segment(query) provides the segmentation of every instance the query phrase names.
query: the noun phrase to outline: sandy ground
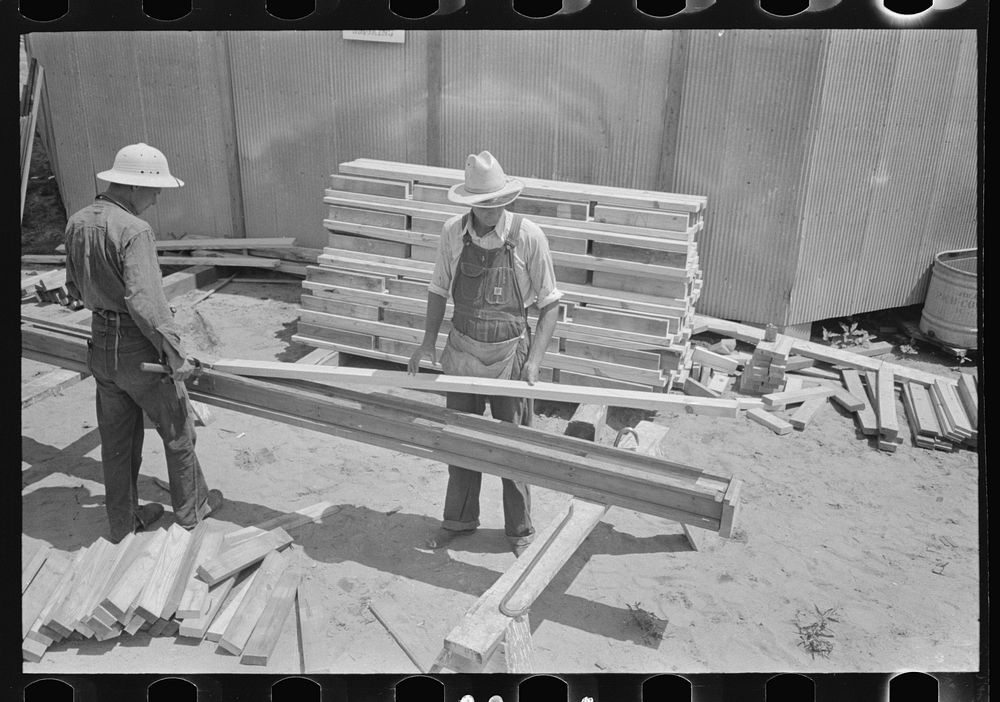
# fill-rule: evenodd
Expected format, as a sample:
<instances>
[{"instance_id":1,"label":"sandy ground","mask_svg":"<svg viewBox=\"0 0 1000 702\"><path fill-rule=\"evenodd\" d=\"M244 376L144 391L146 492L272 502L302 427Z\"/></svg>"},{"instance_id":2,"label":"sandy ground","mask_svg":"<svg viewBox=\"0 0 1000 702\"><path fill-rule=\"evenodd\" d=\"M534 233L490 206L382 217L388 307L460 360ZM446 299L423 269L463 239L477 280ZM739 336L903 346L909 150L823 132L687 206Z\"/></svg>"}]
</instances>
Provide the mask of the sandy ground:
<instances>
[{"instance_id":1,"label":"sandy ground","mask_svg":"<svg viewBox=\"0 0 1000 702\"><path fill-rule=\"evenodd\" d=\"M733 540L707 534L701 551L691 550L677 523L613 507L531 609L536 672L735 672L758 671L870 672L901 670L968 671L979 669L979 595L977 457L973 452L942 453L913 447L908 438L895 454L882 453L856 432L851 416L829 403L806 430L781 437L747 420L659 414L655 420L670 427L663 450L671 458L743 479L742 510ZM447 472L442 464L214 408L215 422L199 430L198 452L211 486L222 489L229 501L217 518L237 528L326 500L339 506L331 516L293 532L328 619L326 649L321 654L330 672L408 672L416 669L365 605L372 598L422 656L433 660L446 633L513 560L503 537L499 478L484 477L481 531L443 553L421 550L422 540L439 524ZM88 379L22 412L23 553L29 555L43 543L70 553L106 534L93 381ZM195 293L177 299L178 316L201 356L293 361L311 350L292 343L298 286L231 284L190 310ZM141 635L105 643L85 642L56 645L39 664L24 664L24 672L300 672L301 659L294 616L290 618L268 668L246 667L211 643ZM796 620L807 624L817 609L833 611L831 655L812 657L800 644ZM167 479L160 440L149 427L139 485L141 502L166 500L151 478ZM550 521L570 498L564 494L535 488L532 513L538 526ZM573 406L544 405L537 425L561 434ZM601 440L610 443L617 428L650 416L616 409ZM899 359L941 374L956 373L943 358ZM656 617L653 635L639 626L630 606L643 608ZM44 369L37 363L22 361L23 381Z\"/></svg>"}]
</instances>

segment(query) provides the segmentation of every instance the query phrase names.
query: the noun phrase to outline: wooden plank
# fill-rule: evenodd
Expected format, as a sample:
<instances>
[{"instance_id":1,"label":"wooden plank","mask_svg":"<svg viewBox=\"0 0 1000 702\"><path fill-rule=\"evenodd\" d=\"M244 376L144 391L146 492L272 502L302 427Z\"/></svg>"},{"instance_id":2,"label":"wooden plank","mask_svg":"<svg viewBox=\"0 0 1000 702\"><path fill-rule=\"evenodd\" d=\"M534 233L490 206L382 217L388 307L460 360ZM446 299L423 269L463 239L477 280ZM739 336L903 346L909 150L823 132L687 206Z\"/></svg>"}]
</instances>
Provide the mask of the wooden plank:
<instances>
[{"instance_id":1,"label":"wooden plank","mask_svg":"<svg viewBox=\"0 0 1000 702\"><path fill-rule=\"evenodd\" d=\"M238 576L233 576L212 587L207 590L204 610L200 616L183 618L177 634L183 637L199 639L205 638L210 625L212 624L234 586Z\"/></svg>"},{"instance_id":2,"label":"wooden plank","mask_svg":"<svg viewBox=\"0 0 1000 702\"><path fill-rule=\"evenodd\" d=\"M341 509L339 505L324 501L295 511L267 519L255 525L242 528L225 534L223 542L227 549L254 537L276 528L282 528L287 532L309 523L315 523Z\"/></svg>"},{"instance_id":3,"label":"wooden plank","mask_svg":"<svg viewBox=\"0 0 1000 702\"><path fill-rule=\"evenodd\" d=\"M53 617L65 601L78 577L78 572L85 559L87 549L81 548L76 552L68 566L63 573L57 586L29 630L28 636L35 635L47 645L55 639L62 639L64 634L58 631L53 630L50 625L53 621Z\"/></svg>"},{"instance_id":4,"label":"wooden plank","mask_svg":"<svg viewBox=\"0 0 1000 702\"><path fill-rule=\"evenodd\" d=\"M880 435L884 441L893 441L898 435L898 420L896 410L895 385L895 377L891 368L883 365L878 369L876 386L877 404L876 404Z\"/></svg>"},{"instance_id":5,"label":"wooden plank","mask_svg":"<svg viewBox=\"0 0 1000 702\"><path fill-rule=\"evenodd\" d=\"M22 591L21 609L22 625L22 640L25 638L45 606L58 588L71 564L70 559L58 551L50 551L46 545L44 552L45 557L39 564L38 569L28 584Z\"/></svg>"},{"instance_id":6,"label":"wooden plank","mask_svg":"<svg viewBox=\"0 0 1000 702\"><path fill-rule=\"evenodd\" d=\"M204 265L228 267L238 267L276 269L280 267L280 260L252 256L212 255L207 251L200 255L182 256L158 255L157 260L160 266L189 266Z\"/></svg>"},{"instance_id":7,"label":"wooden plank","mask_svg":"<svg viewBox=\"0 0 1000 702\"><path fill-rule=\"evenodd\" d=\"M260 571L260 564L256 564L239 575L227 579L215 587L225 587L224 583L229 582L234 583L227 595L225 595L214 619L208 627L204 635L205 639L218 642L222 637L239 607Z\"/></svg>"},{"instance_id":8,"label":"wooden plank","mask_svg":"<svg viewBox=\"0 0 1000 702\"><path fill-rule=\"evenodd\" d=\"M852 396L865 403L864 408L857 410L855 416L863 435L873 435L878 433L878 422L875 413L868 400L868 395L856 370L850 369L845 369L841 371L844 383L848 391Z\"/></svg>"},{"instance_id":9,"label":"wooden plank","mask_svg":"<svg viewBox=\"0 0 1000 702\"><path fill-rule=\"evenodd\" d=\"M491 657L510 619L499 610L499 605L524 573L530 573L518 587L515 601L510 602L511 607L524 608L530 605L558 572L608 510L605 505L575 498L556 518L537 532L533 541L512 566L508 568L466 613L462 620L445 638L445 648L450 652L482 665Z\"/></svg>"},{"instance_id":10,"label":"wooden plank","mask_svg":"<svg viewBox=\"0 0 1000 702\"><path fill-rule=\"evenodd\" d=\"M330 646L327 635L329 621L322 607L317 582L304 576L299 582L296 597L300 635L300 647L302 659L302 673L306 674L327 673L332 672L329 663L333 658L328 658Z\"/></svg>"},{"instance_id":11,"label":"wooden plank","mask_svg":"<svg viewBox=\"0 0 1000 702\"><path fill-rule=\"evenodd\" d=\"M306 337L334 344L338 344L359 349L374 349L377 344L378 337L373 335L341 330L306 322L300 320L297 330L297 336ZM304 342L316 346L321 345L311 342Z\"/></svg>"},{"instance_id":12,"label":"wooden plank","mask_svg":"<svg viewBox=\"0 0 1000 702\"><path fill-rule=\"evenodd\" d=\"M45 543L41 543L32 556L22 567L22 595L27 590L33 579L40 570L51 552L51 547Z\"/></svg>"},{"instance_id":13,"label":"wooden plank","mask_svg":"<svg viewBox=\"0 0 1000 702\"><path fill-rule=\"evenodd\" d=\"M598 222L618 224L671 231L686 231L691 224L688 214L663 211L630 209L616 206L604 205L597 205L594 209L594 220Z\"/></svg>"},{"instance_id":14,"label":"wooden plank","mask_svg":"<svg viewBox=\"0 0 1000 702\"><path fill-rule=\"evenodd\" d=\"M328 237L327 249L343 251L350 253L359 252L402 258L409 258L411 254L410 244L400 243L331 232Z\"/></svg>"},{"instance_id":15,"label":"wooden plank","mask_svg":"<svg viewBox=\"0 0 1000 702\"><path fill-rule=\"evenodd\" d=\"M693 349L691 361L718 370L724 373L734 373L738 370L739 364L736 359L713 352L703 347L695 346Z\"/></svg>"},{"instance_id":16,"label":"wooden plank","mask_svg":"<svg viewBox=\"0 0 1000 702\"><path fill-rule=\"evenodd\" d=\"M243 650L264 610L271 593L289 564L289 559L286 555L271 549L262 561L257 575L240 603L219 642L220 648L235 655L241 655Z\"/></svg>"},{"instance_id":17,"label":"wooden plank","mask_svg":"<svg viewBox=\"0 0 1000 702\"><path fill-rule=\"evenodd\" d=\"M918 432L921 436L932 438L942 436L942 431L927 388L919 384L911 383L905 383L918 425Z\"/></svg>"},{"instance_id":18,"label":"wooden plank","mask_svg":"<svg viewBox=\"0 0 1000 702\"><path fill-rule=\"evenodd\" d=\"M122 624L128 625L131 617L125 618L133 603L137 601L149 579L151 573L157 562L166 540L167 530L159 529L146 533L151 536L140 536L139 541L144 547L110 589L99 604Z\"/></svg>"},{"instance_id":19,"label":"wooden plank","mask_svg":"<svg viewBox=\"0 0 1000 702\"><path fill-rule=\"evenodd\" d=\"M603 271L594 271L591 276L591 282L594 287L650 296L658 296L664 298L691 300L691 287L689 281L679 278L656 280L649 278L640 278L633 275L625 275Z\"/></svg>"},{"instance_id":20,"label":"wooden plank","mask_svg":"<svg viewBox=\"0 0 1000 702\"><path fill-rule=\"evenodd\" d=\"M269 597L264 609L243 650L240 662L247 665L267 665L279 638L289 614L294 606L297 590L301 577L301 571L296 567L282 573Z\"/></svg>"},{"instance_id":21,"label":"wooden plank","mask_svg":"<svg viewBox=\"0 0 1000 702\"><path fill-rule=\"evenodd\" d=\"M814 417L817 412L827 403L827 398L823 397L816 397L807 400L801 405L797 409L789 418L788 422L796 429L803 430Z\"/></svg>"},{"instance_id":22,"label":"wooden plank","mask_svg":"<svg viewBox=\"0 0 1000 702\"><path fill-rule=\"evenodd\" d=\"M409 218L404 214L382 212L362 207L358 207L331 205L328 210L329 219L337 222L362 224L406 231Z\"/></svg>"},{"instance_id":23,"label":"wooden plank","mask_svg":"<svg viewBox=\"0 0 1000 702\"><path fill-rule=\"evenodd\" d=\"M191 532L185 549L173 576L172 583L160 614L161 618L170 619L175 615L188 582L193 576L195 568L199 563L198 557L206 534L215 528L212 522L201 521Z\"/></svg>"},{"instance_id":24,"label":"wooden plank","mask_svg":"<svg viewBox=\"0 0 1000 702\"><path fill-rule=\"evenodd\" d=\"M270 552L283 548L292 543L292 537L280 527L254 536L230 548L197 567L197 577L211 586L264 559Z\"/></svg>"},{"instance_id":25,"label":"wooden plank","mask_svg":"<svg viewBox=\"0 0 1000 702\"><path fill-rule=\"evenodd\" d=\"M841 377L836 371L828 370L810 366L799 368L796 372L802 375L810 377L840 381ZM786 370L791 370L787 367L786 365Z\"/></svg>"},{"instance_id":26,"label":"wooden plank","mask_svg":"<svg viewBox=\"0 0 1000 702\"><path fill-rule=\"evenodd\" d=\"M975 433L970 424L965 410L954 387L943 382L935 382L935 390L942 401L942 406L948 415L949 421L954 427L956 432L960 434L965 438L971 437Z\"/></svg>"},{"instance_id":27,"label":"wooden plank","mask_svg":"<svg viewBox=\"0 0 1000 702\"><path fill-rule=\"evenodd\" d=\"M849 412L862 412L867 406L867 402L842 388L835 388L830 398L836 402Z\"/></svg>"},{"instance_id":28,"label":"wooden plank","mask_svg":"<svg viewBox=\"0 0 1000 702\"><path fill-rule=\"evenodd\" d=\"M775 433L781 435L786 434L793 431L793 426L786 421L765 410L757 409L751 409L746 411L746 416L750 419L770 429Z\"/></svg>"},{"instance_id":29,"label":"wooden plank","mask_svg":"<svg viewBox=\"0 0 1000 702\"><path fill-rule=\"evenodd\" d=\"M182 564L182 558L193 535L175 522L168 530L157 560L151 571L147 582L136 603L135 612L152 624L163 618L161 615L168 603L168 599Z\"/></svg>"},{"instance_id":30,"label":"wooden plank","mask_svg":"<svg viewBox=\"0 0 1000 702\"><path fill-rule=\"evenodd\" d=\"M103 624L99 619L95 621L93 614L103 600L113 583L112 577L121 574L128 565L120 565L126 561L130 564L143 543L135 533L130 533L120 543L112 545L109 551L109 555L99 568L95 569L94 574L87 588L87 594L79 610L78 619L84 627L96 632L99 627L109 631L115 622Z\"/></svg>"},{"instance_id":31,"label":"wooden plank","mask_svg":"<svg viewBox=\"0 0 1000 702\"><path fill-rule=\"evenodd\" d=\"M959 381L957 387L958 394L965 412L971 429L978 430L978 414L979 410L978 391L974 379L970 374L962 373L959 377Z\"/></svg>"},{"instance_id":32,"label":"wooden plank","mask_svg":"<svg viewBox=\"0 0 1000 702\"><path fill-rule=\"evenodd\" d=\"M584 342L573 339L565 339L563 343L562 354L612 363L620 365L653 370L661 369L662 360L660 354L629 349L622 349L614 347L610 341L607 345Z\"/></svg>"},{"instance_id":33,"label":"wooden plank","mask_svg":"<svg viewBox=\"0 0 1000 702\"><path fill-rule=\"evenodd\" d=\"M386 291L386 280L385 276L369 275L355 271L338 270L321 266L306 266L307 273L306 280L349 288L354 288L382 292Z\"/></svg>"},{"instance_id":34,"label":"wooden plank","mask_svg":"<svg viewBox=\"0 0 1000 702\"><path fill-rule=\"evenodd\" d=\"M176 610L176 617L183 619L200 617L207 609L209 597L209 585L196 576L196 567L216 556L222 548L224 535L221 529L213 527L202 535L183 583L183 589Z\"/></svg>"},{"instance_id":35,"label":"wooden plank","mask_svg":"<svg viewBox=\"0 0 1000 702\"><path fill-rule=\"evenodd\" d=\"M329 188L346 191L380 195L389 197L406 198L410 196L410 182L406 181L378 179L350 176L339 174L330 174Z\"/></svg>"},{"instance_id":36,"label":"wooden plank","mask_svg":"<svg viewBox=\"0 0 1000 702\"><path fill-rule=\"evenodd\" d=\"M606 423L607 405L599 404L579 404L568 422L565 432L567 435L591 441L595 441L600 428Z\"/></svg>"},{"instance_id":37,"label":"wooden plank","mask_svg":"<svg viewBox=\"0 0 1000 702\"><path fill-rule=\"evenodd\" d=\"M611 406L633 407L639 409L667 410L735 417L739 406L737 401L714 398L692 398L665 394L618 390L597 391L542 382L530 386L521 381L441 375L422 373L414 375L399 371L388 371L358 368L335 368L323 366L302 366L297 364L239 359L220 359L212 365L218 371L248 376L302 380L331 385L358 384L369 386L416 389L444 392L448 391L584 403L602 402Z\"/></svg>"},{"instance_id":38,"label":"wooden plank","mask_svg":"<svg viewBox=\"0 0 1000 702\"><path fill-rule=\"evenodd\" d=\"M356 302L348 302L344 300L334 300L303 293L300 297L301 304L304 309L323 312L360 319L378 321L380 317L380 307ZM377 293L368 293L374 295L380 295ZM367 293L359 290L358 293ZM340 290L350 290L342 288Z\"/></svg>"},{"instance_id":39,"label":"wooden plank","mask_svg":"<svg viewBox=\"0 0 1000 702\"><path fill-rule=\"evenodd\" d=\"M208 238L186 237L182 239L158 240L155 244L157 251L178 250L210 249L229 250L233 249L238 250L280 248L294 247L295 239L291 237L234 238Z\"/></svg>"},{"instance_id":40,"label":"wooden plank","mask_svg":"<svg viewBox=\"0 0 1000 702\"><path fill-rule=\"evenodd\" d=\"M413 641L409 641L403 636L397 623L402 617L402 613L388 601L368 601L368 608L376 619L385 629L394 641L403 651L417 670L422 673L429 672L433 665L433 653L428 651L426 647L416 648Z\"/></svg>"},{"instance_id":41,"label":"wooden plank","mask_svg":"<svg viewBox=\"0 0 1000 702\"><path fill-rule=\"evenodd\" d=\"M60 606L52 613L50 621L45 624L66 638L76 629L79 609L95 569L111 544L105 539L101 537L87 548L83 562L74 568L74 582L73 586Z\"/></svg>"},{"instance_id":42,"label":"wooden plank","mask_svg":"<svg viewBox=\"0 0 1000 702\"><path fill-rule=\"evenodd\" d=\"M685 379L683 386L683 392L687 395L715 398L720 397L720 393L711 389L705 385L691 377Z\"/></svg>"},{"instance_id":43,"label":"wooden plank","mask_svg":"<svg viewBox=\"0 0 1000 702\"><path fill-rule=\"evenodd\" d=\"M581 325L632 332L656 336L664 336L678 329L679 319L672 324L667 319L646 316L622 311L576 306L572 313L572 322Z\"/></svg>"},{"instance_id":44,"label":"wooden plank","mask_svg":"<svg viewBox=\"0 0 1000 702\"><path fill-rule=\"evenodd\" d=\"M813 387L766 394L762 397L765 407L775 407L804 402L817 397L826 398L832 394L832 389L825 387Z\"/></svg>"},{"instance_id":45,"label":"wooden plank","mask_svg":"<svg viewBox=\"0 0 1000 702\"><path fill-rule=\"evenodd\" d=\"M587 202L595 200L610 204L657 209L661 208L695 212L704 209L707 198L697 196L593 185L515 176L524 184L523 194ZM404 177L425 183L450 187L465 180L463 170L370 159L355 159L339 165L339 170L343 173L380 177Z\"/></svg>"}]
</instances>

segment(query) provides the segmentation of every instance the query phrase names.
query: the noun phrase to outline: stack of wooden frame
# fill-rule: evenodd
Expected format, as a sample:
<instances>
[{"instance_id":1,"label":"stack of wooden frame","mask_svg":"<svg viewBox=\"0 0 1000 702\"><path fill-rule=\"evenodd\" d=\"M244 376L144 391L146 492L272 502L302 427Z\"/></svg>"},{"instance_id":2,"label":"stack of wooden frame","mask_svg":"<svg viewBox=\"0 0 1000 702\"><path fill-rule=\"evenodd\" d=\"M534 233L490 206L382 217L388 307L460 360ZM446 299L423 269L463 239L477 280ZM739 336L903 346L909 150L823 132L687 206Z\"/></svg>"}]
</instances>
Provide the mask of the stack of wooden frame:
<instances>
[{"instance_id":1,"label":"stack of wooden frame","mask_svg":"<svg viewBox=\"0 0 1000 702\"><path fill-rule=\"evenodd\" d=\"M702 197L523 178L524 192L508 209L528 216L546 233L563 297L559 321L545 360L543 379L562 383L666 391L686 378L690 365L691 318L702 287L695 234L702 228L706 199ZM438 240L445 221L469 210L447 202L447 188L463 180L462 170L362 159L341 164L323 200L330 209L323 225L329 230L329 245L307 273L296 342L397 362L406 361L422 339L428 287ZM441 347L448 331L447 321L438 342Z\"/></svg>"},{"instance_id":2,"label":"stack of wooden frame","mask_svg":"<svg viewBox=\"0 0 1000 702\"><path fill-rule=\"evenodd\" d=\"M108 641L143 631L152 636L171 636L218 641L221 650L240 656L243 664L266 665L293 605L301 572L294 553L280 552L293 541L284 529L251 527L225 533L224 524L208 519L189 532L175 523L169 528L131 534L116 544L102 538L76 552L73 558L43 546L22 570L22 652L24 660L37 663L52 644L68 638Z\"/></svg>"}]
</instances>

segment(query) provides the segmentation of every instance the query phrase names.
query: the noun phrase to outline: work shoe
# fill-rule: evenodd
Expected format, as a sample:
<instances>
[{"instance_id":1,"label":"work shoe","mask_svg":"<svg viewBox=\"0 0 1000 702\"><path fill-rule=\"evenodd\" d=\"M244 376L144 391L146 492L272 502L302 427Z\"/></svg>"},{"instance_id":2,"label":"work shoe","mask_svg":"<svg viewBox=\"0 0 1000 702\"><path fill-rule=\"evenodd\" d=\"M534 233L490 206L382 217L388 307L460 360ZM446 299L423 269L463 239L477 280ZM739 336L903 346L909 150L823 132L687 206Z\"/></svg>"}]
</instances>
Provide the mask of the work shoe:
<instances>
[{"instance_id":1,"label":"work shoe","mask_svg":"<svg viewBox=\"0 0 1000 702\"><path fill-rule=\"evenodd\" d=\"M208 495L207 501L208 510L204 516L204 518L218 511L223 505L225 501L222 492L217 489L210 489Z\"/></svg>"},{"instance_id":2,"label":"work shoe","mask_svg":"<svg viewBox=\"0 0 1000 702\"><path fill-rule=\"evenodd\" d=\"M164 507L157 503L148 503L138 507L135 512L135 517L138 524L134 531L148 530L155 522L161 518L164 513Z\"/></svg>"},{"instance_id":3,"label":"work shoe","mask_svg":"<svg viewBox=\"0 0 1000 702\"><path fill-rule=\"evenodd\" d=\"M472 534L475 530L461 531L457 531L439 528L433 535L424 542L424 548L435 550L443 548L447 546L455 539Z\"/></svg>"},{"instance_id":4,"label":"work shoe","mask_svg":"<svg viewBox=\"0 0 1000 702\"><path fill-rule=\"evenodd\" d=\"M511 544L511 551L514 553L515 557L520 557L530 544Z\"/></svg>"}]
</instances>

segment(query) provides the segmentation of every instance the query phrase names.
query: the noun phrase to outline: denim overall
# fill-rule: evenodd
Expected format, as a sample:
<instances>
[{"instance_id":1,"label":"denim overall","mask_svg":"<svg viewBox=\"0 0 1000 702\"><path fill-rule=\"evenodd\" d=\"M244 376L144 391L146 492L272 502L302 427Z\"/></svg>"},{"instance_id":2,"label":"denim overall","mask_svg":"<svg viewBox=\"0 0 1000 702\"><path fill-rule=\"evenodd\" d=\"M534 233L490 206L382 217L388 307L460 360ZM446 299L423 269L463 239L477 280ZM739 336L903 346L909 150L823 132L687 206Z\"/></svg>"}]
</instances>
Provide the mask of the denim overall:
<instances>
[{"instance_id":1,"label":"denim overall","mask_svg":"<svg viewBox=\"0 0 1000 702\"><path fill-rule=\"evenodd\" d=\"M522 296L517 284L514 267L514 250L519 240L521 217L514 215L507 239L502 247L488 250L476 245L467 230L452 285L454 308L451 333L440 361L446 373L510 379L519 377L530 347L530 335ZM482 473L449 464L449 475L442 527L453 531L473 531L479 526L479 499ZM528 484L502 478L505 533L512 544L519 545L530 543L534 533L530 516L530 493ZM489 396L491 415L496 419L530 427L532 415L525 398ZM447 393L447 408L478 415L484 414L487 396L463 393Z\"/></svg>"}]
</instances>

